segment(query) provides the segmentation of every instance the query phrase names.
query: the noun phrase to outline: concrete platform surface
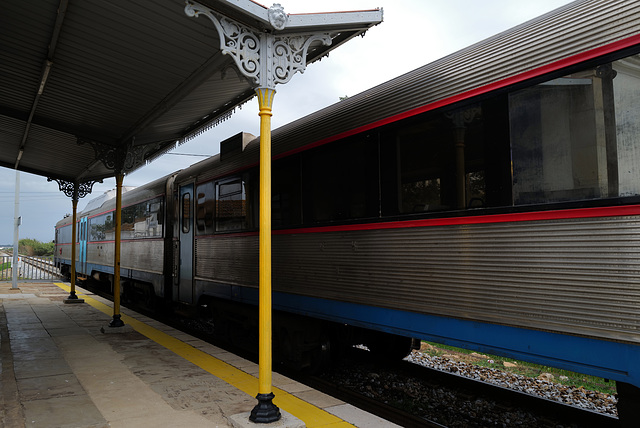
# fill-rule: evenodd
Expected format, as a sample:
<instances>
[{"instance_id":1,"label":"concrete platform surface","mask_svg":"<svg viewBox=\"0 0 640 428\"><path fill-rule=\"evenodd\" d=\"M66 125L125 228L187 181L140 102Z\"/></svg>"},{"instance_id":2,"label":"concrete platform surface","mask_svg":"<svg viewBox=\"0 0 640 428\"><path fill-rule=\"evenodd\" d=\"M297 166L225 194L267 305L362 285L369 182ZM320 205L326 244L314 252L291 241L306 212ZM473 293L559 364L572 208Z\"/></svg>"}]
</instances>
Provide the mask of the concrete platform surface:
<instances>
[{"instance_id":1,"label":"concrete platform surface","mask_svg":"<svg viewBox=\"0 0 640 428\"><path fill-rule=\"evenodd\" d=\"M21 283L18 290L12 289L10 283L0 283L0 426L10 428L35 427L86 428L189 427L350 427L397 427L391 423L273 372L274 402L282 411L282 420L272 424L256 424L248 421L248 414L257 403L258 381L256 364L123 307L121 311L126 328L108 328L113 312L112 303L77 286L78 297L84 299L84 303L64 304L70 290L67 283Z\"/></svg>"}]
</instances>

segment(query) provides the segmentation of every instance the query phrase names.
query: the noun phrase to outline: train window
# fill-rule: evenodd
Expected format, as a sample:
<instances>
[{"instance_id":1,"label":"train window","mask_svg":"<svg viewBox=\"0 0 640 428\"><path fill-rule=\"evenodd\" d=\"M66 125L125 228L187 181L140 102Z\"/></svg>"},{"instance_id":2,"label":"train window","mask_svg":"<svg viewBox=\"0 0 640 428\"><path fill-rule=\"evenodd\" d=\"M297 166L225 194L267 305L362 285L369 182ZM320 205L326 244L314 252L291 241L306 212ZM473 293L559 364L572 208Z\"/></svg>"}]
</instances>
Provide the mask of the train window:
<instances>
[{"instance_id":1,"label":"train window","mask_svg":"<svg viewBox=\"0 0 640 428\"><path fill-rule=\"evenodd\" d=\"M564 76L509 94L510 127L513 165L513 195L515 204L525 204L635 195L640 194L640 147L637 142L637 131L640 126L640 109L638 101L640 97L640 60L637 55L594 68Z\"/></svg>"},{"instance_id":2,"label":"train window","mask_svg":"<svg viewBox=\"0 0 640 428\"><path fill-rule=\"evenodd\" d=\"M377 139L364 135L359 135L335 144L326 145L304 153L302 159L302 177L303 213L305 222L320 222L375 217L379 216L379 179L378 150Z\"/></svg>"},{"instance_id":3,"label":"train window","mask_svg":"<svg viewBox=\"0 0 640 428\"><path fill-rule=\"evenodd\" d=\"M608 128L607 139L611 133L615 135L617 153L615 157L617 161L617 182L610 183L609 187L613 189L617 196L634 196L640 194L640 142L637 137L640 126L640 55L635 55L612 62L612 74L609 78L613 80L612 89L614 99L615 117Z\"/></svg>"},{"instance_id":4,"label":"train window","mask_svg":"<svg viewBox=\"0 0 640 428\"><path fill-rule=\"evenodd\" d=\"M511 172L509 166L508 118L506 114L506 96L499 96L474 104L469 104L446 111L429 112L398 124L390 126L381 133L381 180L382 214L386 216L406 214L503 206L511 204Z\"/></svg>"},{"instance_id":5,"label":"train window","mask_svg":"<svg viewBox=\"0 0 640 428\"><path fill-rule=\"evenodd\" d=\"M215 227L217 232L221 232L243 230L249 228L248 203L247 190L245 180L239 176L235 178L229 179L223 181L217 182L216 187L217 198L216 203L216 223Z\"/></svg>"},{"instance_id":6,"label":"train window","mask_svg":"<svg viewBox=\"0 0 640 428\"><path fill-rule=\"evenodd\" d=\"M438 115L397 131L395 136L396 142L399 187L398 206L401 213L410 213L428 211L439 211L455 208L455 141L453 137L452 126L444 115Z\"/></svg>"},{"instance_id":7,"label":"train window","mask_svg":"<svg viewBox=\"0 0 640 428\"><path fill-rule=\"evenodd\" d=\"M214 231L214 212L215 205L214 182L207 182L196 186L196 234L201 235L212 234Z\"/></svg>"},{"instance_id":8,"label":"train window","mask_svg":"<svg viewBox=\"0 0 640 428\"><path fill-rule=\"evenodd\" d=\"M279 160L274 162L272 170L272 227L281 227L298 225L302 222L301 203L301 192L300 159L299 155L294 157Z\"/></svg>"},{"instance_id":9,"label":"train window","mask_svg":"<svg viewBox=\"0 0 640 428\"><path fill-rule=\"evenodd\" d=\"M191 196L189 193L185 193L182 198L182 212L181 221L182 233L190 233L191 208Z\"/></svg>"},{"instance_id":10,"label":"train window","mask_svg":"<svg viewBox=\"0 0 640 428\"><path fill-rule=\"evenodd\" d=\"M95 241L114 240L115 234L115 223L113 220L114 212L104 214L94 217L88 219L88 241Z\"/></svg>"},{"instance_id":11,"label":"train window","mask_svg":"<svg viewBox=\"0 0 640 428\"><path fill-rule=\"evenodd\" d=\"M71 243L72 239L72 229L71 225L67 225L57 229L58 234L57 238L57 242L60 243Z\"/></svg>"},{"instance_id":12,"label":"train window","mask_svg":"<svg viewBox=\"0 0 640 428\"><path fill-rule=\"evenodd\" d=\"M122 209L121 232L121 239L134 239L163 237L163 199L159 197L126 207ZM108 215L114 215L113 212Z\"/></svg>"}]
</instances>

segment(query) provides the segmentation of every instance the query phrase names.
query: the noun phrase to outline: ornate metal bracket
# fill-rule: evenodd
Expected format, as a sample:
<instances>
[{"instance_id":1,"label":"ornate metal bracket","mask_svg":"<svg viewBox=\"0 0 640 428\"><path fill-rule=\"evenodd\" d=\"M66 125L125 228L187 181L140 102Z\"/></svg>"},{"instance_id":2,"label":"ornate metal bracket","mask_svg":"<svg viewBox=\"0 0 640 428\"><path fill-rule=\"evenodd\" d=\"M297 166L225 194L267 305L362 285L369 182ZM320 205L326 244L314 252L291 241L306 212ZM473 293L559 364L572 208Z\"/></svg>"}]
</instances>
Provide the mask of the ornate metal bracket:
<instances>
[{"instance_id":1,"label":"ornate metal bracket","mask_svg":"<svg viewBox=\"0 0 640 428\"><path fill-rule=\"evenodd\" d=\"M107 169L117 172L125 173L133 170L142 165L146 162L149 153L159 148L157 143L135 146L131 144L121 147L117 147L89 140L83 140L79 139L77 144L82 144L87 143L91 145L94 150L96 160L100 160Z\"/></svg>"},{"instance_id":2,"label":"ornate metal bracket","mask_svg":"<svg viewBox=\"0 0 640 428\"><path fill-rule=\"evenodd\" d=\"M58 183L59 189L61 191L68 197L72 198L73 201L77 201L82 198L91 193L93 185L97 182L102 183L102 180L94 181L77 182L73 181L69 181L61 179L47 178L47 181L54 181Z\"/></svg>"},{"instance_id":3,"label":"ornate metal bracket","mask_svg":"<svg viewBox=\"0 0 640 428\"><path fill-rule=\"evenodd\" d=\"M231 55L241 73L254 80L258 87L274 89L276 84L287 83L296 72L305 73L307 52L312 43L319 41L328 46L333 42L329 32L307 33L295 33L279 36L269 32L261 32L257 29L251 28L224 16L201 4L187 0L185 10L186 15L190 17L206 16L212 21L220 36L220 48L223 54ZM268 12L269 21L275 30L281 30L285 28L288 20L288 16L280 4L274 4Z\"/></svg>"}]
</instances>

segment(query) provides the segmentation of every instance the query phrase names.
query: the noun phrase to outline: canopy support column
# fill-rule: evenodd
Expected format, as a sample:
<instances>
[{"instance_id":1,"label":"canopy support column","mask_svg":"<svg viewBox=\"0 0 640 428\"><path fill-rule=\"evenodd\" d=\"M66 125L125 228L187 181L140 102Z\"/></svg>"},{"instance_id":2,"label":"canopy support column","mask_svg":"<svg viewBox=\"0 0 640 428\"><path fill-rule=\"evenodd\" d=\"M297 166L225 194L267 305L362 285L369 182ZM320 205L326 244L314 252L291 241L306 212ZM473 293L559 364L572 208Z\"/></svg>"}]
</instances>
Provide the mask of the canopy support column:
<instances>
[{"instance_id":1,"label":"canopy support column","mask_svg":"<svg viewBox=\"0 0 640 428\"><path fill-rule=\"evenodd\" d=\"M64 300L66 304L67 303L83 303L85 299L78 299L75 289L76 283L76 274L77 236L77 211L78 199L75 194L72 203L72 237L71 256L70 279L70 294L68 298Z\"/></svg>"},{"instance_id":2,"label":"canopy support column","mask_svg":"<svg viewBox=\"0 0 640 428\"><path fill-rule=\"evenodd\" d=\"M120 171L116 173L116 198L115 221L115 238L114 261L114 274L113 295L114 299L113 312L113 318L109 324L109 327L120 327L124 326L124 322L121 320L120 307L120 272L121 238L121 219L122 197L122 186L124 175L125 174Z\"/></svg>"},{"instance_id":3,"label":"canopy support column","mask_svg":"<svg viewBox=\"0 0 640 428\"><path fill-rule=\"evenodd\" d=\"M70 294L68 298L63 301L66 303L83 303L85 299L79 299L76 294L75 288L76 284L76 257L77 251L76 247L77 241L77 206L79 199L91 193L93 185L97 182L102 182L102 180L81 182L73 181L68 181L61 179L48 178L47 181L57 181L59 190L72 199L72 236L70 274Z\"/></svg>"},{"instance_id":4,"label":"canopy support column","mask_svg":"<svg viewBox=\"0 0 640 428\"><path fill-rule=\"evenodd\" d=\"M260 179L259 218L259 341L259 389L257 397L258 403L251 412L249 419L254 422L267 423L279 420L281 416L279 408L272 401L275 396L272 392L272 335L271 264L271 127L272 105L276 90L267 88L259 88L255 90L258 96L260 123L260 162L259 175Z\"/></svg>"},{"instance_id":5,"label":"canopy support column","mask_svg":"<svg viewBox=\"0 0 640 428\"><path fill-rule=\"evenodd\" d=\"M290 23L290 17L278 3L269 8L263 20L265 28L255 28L236 21L197 2L187 0L185 10L186 15L191 17L206 16L212 21L218 33L222 53L232 57L240 72L250 79L254 80L260 108L260 200L259 263L259 381L258 404L251 413L249 419L254 422L265 423L276 422L281 416L279 409L272 402L274 395L272 391L272 340L271 255L271 128L272 104L275 93L275 84L286 84L297 72L303 73L306 68L307 53L312 44L321 43L327 46L331 45L333 40L328 30L323 31L318 29L317 21L299 22L295 25L296 32L279 33ZM347 14L332 14L332 18L346 18Z\"/></svg>"}]
</instances>

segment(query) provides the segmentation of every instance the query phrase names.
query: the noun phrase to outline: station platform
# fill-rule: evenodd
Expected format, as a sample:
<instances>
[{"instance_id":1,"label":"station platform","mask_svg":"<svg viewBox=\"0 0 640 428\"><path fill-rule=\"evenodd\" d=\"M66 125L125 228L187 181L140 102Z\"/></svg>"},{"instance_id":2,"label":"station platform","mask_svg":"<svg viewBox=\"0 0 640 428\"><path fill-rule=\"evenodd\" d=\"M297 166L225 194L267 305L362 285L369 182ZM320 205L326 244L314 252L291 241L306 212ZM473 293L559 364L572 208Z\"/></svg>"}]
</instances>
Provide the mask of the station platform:
<instances>
[{"instance_id":1,"label":"station platform","mask_svg":"<svg viewBox=\"0 0 640 428\"><path fill-rule=\"evenodd\" d=\"M8 428L35 427L93 427L131 428L142 427L332 427L397 427L391 423L274 372L273 381L274 402L284 415L280 422L268 424L254 424L248 420L249 411L256 405L258 365L252 362L123 307L121 311L125 327L108 328L113 312L111 302L79 287L75 290L84 303L67 304L63 302L69 294L69 285L64 283L20 283L17 291L8 283L0 283L0 425Z\"/></svg>"}]
</instances>

